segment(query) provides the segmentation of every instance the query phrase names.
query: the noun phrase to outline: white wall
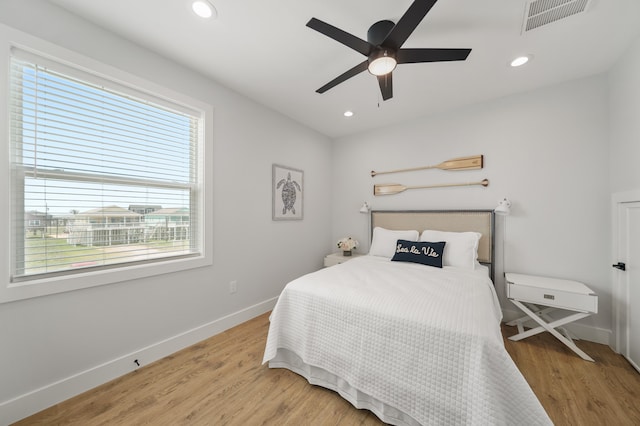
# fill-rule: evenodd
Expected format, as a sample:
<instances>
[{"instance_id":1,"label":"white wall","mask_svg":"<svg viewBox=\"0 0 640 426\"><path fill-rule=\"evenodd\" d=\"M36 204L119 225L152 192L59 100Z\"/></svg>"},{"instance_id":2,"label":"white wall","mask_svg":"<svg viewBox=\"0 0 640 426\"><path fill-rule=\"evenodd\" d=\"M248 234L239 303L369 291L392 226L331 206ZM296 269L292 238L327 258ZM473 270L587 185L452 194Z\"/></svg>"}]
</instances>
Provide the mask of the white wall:
<instances>
[{"instance_id":1,"label":"white wall","mask_svg":"<svg viewBox=\"0 0 640 426\"><path fill-rule=\"evenodd\" d=\"M112 35L44 1L4 0L0 3L0 22L208 103L214 106L214 163L214 188L213 231L207 238L214 238L214 266L210 267L16 302L0 304L0 425L52 404L51 393L62 399L80 391L82 386L130 371L133 366L131 360L114 361L147 347L161 344L159 350L142 352L142 358L162 355L162 342L203 326L198 335L232 325L266 309L290 279L321 267L323 257L331 246L331 213L328 207L331 202L331 143L327 138L298 124L174 63ZM271 163L278 163L305 170L304 221L275 222L271 220ZM228 294L230 280L238 280L237 294ZM3 194L0 209L8 208L8 194ZM4 148L0 167L7 167ZM174 347L190 340L174 339ZM9 246L6 241L2 250L4 259ZM243 310L267 302L242 314ZM6 72L2 70L2 81L6 81ZM90 377L84 381L75 374ZM6 210L0 216L9 217Z\"/></svg>"},{"instance_id":2,"label":"white wall","mask_svg":"<svg viewBox=\"0 0 640 426\"><path fill-rule=\"evenodd\" d=\"M374 209L493 209L501 198L508 197L513 201L512 214L504 221L497 216L497 271L496 284L504 309L516 311L515 307L504 298L504 282L501 265L503 234L505 251L506 271L572 279L584 282L599 294L599 314L583 321L583 325L605 329L597 332L606 341L611 324L609 203L607 81L605 76L596 76L456 110L368 133L344 138L335 142L333 156L333 239L352 234L361 241L366 241L366 217L357 212L363 201L368 200ZM485 168L477 171L450 171L430 170L370 178L369 170L386 170L436 164L446 159L484 153ZM373 197L373 183L397 183L412 185L477 181L485 178L490 180L490 186L415 190L389 196Z\"/></svg>"},{"instance_id":3,"label":"white wall","mask_svg":"<svg viewBox=\"0 0 640 426\"><path fill-rule=\"evenodd\" d=\"M640 189L640 38L638 38L613 68L609 74L610 95L611 135L610 145L611 159L611 189L612 193Z\"/></svg>"}]
</instances>

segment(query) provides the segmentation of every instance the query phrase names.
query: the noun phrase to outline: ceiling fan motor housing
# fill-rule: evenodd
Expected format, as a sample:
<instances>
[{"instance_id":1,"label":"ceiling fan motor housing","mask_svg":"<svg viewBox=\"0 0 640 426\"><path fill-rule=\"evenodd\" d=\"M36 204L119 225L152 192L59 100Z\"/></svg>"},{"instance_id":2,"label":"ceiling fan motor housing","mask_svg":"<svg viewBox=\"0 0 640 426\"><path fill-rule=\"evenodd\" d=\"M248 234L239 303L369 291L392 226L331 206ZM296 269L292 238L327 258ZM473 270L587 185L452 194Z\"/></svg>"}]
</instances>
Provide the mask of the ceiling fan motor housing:
<instances>
[{"instance_id":1,"label":"ceiling fan motor housing","mask_svg":"<svg viewBox=\"0 0 640 426\"><path fill-rule=\"evenodd\" d=\"M394 22L387 20L383 20L375 23L370 27L367 33L367 40L372 46L375 46L369 54L368 59L368 69L371 74L378 76L385 75L393 71L397 63L395 50L382 45L387 36L395 26Z\"/></svg>"},{"instance_id":2,"label":"ceiling fan motor housing","mask_svg":"<svg viewBox=\"0 0 640 426\"><path fill-rule=\"evenodd\" d=\"M380 46L394 27L395 23L389 20L382 20L373 24L369 29L367 33L367 41L371 44L375 46Z\"/></svg>"}]
</instances>

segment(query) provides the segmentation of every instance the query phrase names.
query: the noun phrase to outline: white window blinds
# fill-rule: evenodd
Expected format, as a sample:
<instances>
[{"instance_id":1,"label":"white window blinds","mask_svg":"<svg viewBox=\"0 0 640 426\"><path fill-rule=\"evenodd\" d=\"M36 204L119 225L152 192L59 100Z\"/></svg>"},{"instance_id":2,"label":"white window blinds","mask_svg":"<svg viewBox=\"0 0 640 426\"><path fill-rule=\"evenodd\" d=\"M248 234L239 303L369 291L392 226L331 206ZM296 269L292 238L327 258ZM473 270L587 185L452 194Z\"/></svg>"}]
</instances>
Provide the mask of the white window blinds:
<instances>
[{"instance_id":1,"label":"white window blinds","mask_svg":"<svg viewBox=\"0 0 640 426\"><path fill-rule=\"evenodd\" d=\"M198 112L144 93L26 52L14 50L11 60L10 120L11 126L13 265L13 282L42 276L86 272L88 268L105 268L200 254L201 249L198 237L200 195L197 169L202 117Z\"/></svg>"}]
</instances>

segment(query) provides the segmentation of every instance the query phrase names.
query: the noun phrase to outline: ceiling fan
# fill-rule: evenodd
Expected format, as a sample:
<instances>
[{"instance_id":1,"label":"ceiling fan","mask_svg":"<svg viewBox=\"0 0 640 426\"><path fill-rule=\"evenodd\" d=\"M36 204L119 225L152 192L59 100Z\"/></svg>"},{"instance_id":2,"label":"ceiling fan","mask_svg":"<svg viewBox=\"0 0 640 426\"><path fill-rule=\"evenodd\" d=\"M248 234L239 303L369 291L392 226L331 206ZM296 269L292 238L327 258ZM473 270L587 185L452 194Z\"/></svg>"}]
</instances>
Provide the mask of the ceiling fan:
<instances>
[{"instance_id":1,"label":"ceiling fan","mask_svg":"<svg viewBox=\"0 0 640 426\"><path fill-rule=\"evenodd\" d=\"M383 20L375 23L368 29L366 41L315 18L313 18L305 25L337 41L367 57L367 59L334 79L320 88L315 92L323 93L352 77L366 70L377 77L382 95L384 101L393 97L392 80L392 72L398 64L465 60L472 49L400 48L438 0L415 0L396 24L389 20Z\"/></svg>"}]
</instances>

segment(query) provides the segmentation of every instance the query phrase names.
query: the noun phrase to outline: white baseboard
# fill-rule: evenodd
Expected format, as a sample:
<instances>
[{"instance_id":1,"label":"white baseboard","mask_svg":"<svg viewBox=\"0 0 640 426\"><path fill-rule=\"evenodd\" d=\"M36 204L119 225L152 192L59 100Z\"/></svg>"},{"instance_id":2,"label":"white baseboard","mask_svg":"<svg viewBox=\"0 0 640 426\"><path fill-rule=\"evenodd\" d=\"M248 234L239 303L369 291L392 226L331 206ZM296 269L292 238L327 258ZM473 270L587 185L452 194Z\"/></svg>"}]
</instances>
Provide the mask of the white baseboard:
<instances>
[{"instance_id":1,"label":"white baseboard","mask_svg":"<svg viewBox=\"0 0 640 426\"><path fill-rule=\"evenodd\" d=\"M564 326L569 332L580 339L610 346L612 334L611 330L586 325L579 323L571 323ZM507 310L503 309L503 322L508 322L523 316L523 313L515 310ZM534 324L537 326L531 319L529 326Z\"/></svg>"},{"instance_id":2,"label":"white baseboard","mask_svg":"<svg viewBox=\"0 0 640 426\"><path fill-rule=\"evenodd\" d=\"M227 330L273 309L278 298L273 298L242 310L187 331L84 371L17 397L0 403L0 425L10 424L100 385L135 370L134 360L138 359L142 367L178 351Z\"/></svg>"}]
</instances>

